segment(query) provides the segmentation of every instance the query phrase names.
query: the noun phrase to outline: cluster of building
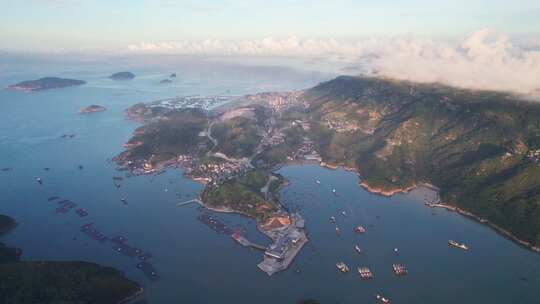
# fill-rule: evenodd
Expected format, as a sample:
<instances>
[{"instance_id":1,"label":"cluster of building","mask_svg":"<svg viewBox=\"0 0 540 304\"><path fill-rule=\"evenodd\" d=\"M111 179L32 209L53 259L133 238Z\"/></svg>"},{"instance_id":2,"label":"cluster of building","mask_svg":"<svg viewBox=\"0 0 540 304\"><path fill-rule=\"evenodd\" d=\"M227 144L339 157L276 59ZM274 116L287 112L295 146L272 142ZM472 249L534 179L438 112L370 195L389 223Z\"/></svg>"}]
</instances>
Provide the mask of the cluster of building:
<instances>
[{"instance_id":1,"label":"cluster of building","mask_svg":"<svg viewBox=\"0 0 540 304\"><path fill-rule=\"evenodd\" d=\"M246 163L240 162L223 162L217 163L200 164L188 167L185 174L192 176L194 180L208 184L220 184L237 176L246 173L250 168Z\"/></svg>"},{"instance_id":2,"label":"cluster of building","mask_svg":"<svg viewBox=\"0 0 540 304\"><path fill-rule=\"evenodd\" d=\"M222 95L206 96L193 95L189 96L182 96L159 100L153 102L148 105L151 107L164 107L170 109L192 108L196 108L209 109L217 105L225 103L229 101L234 97L230 96Z\"/></svg>"},{"instance_id":3,"label":"cluster of building","mask_svg":"<svg viewBox=\"0 0 540 304\"><path fill-rule=\"evenodd\" d=\"M536 150L530 150L527 155L527 159L535 163L540 164L540 149Z\"/></svg>"},{"instance_id":4,"label":"cluster of building","mask_svg":"<svg viewBox=\"0 0 540 304\"><path fill-rule=\"evenodd\" d=\"M261 230L273 240L272 244L266 248L263 261L257 266L269 275L288 268L292 262L294 258L308 241L304 228L305 224L303 218L297 213L289 215L277 216L270 219L268 222L261 226Z\"/></svg>"},{"instance_id":5,"label":"cluster of building","mask_svg":"<svg viewBox=\"0 0 540 304\"><path fill-rule=\"evenodd\" d=\"M290 160L296 160L300 159L308 161L313 161L320 162L322 159L318 152L316 151L315 146L315 142L312 140L306 137L304 137L302 143L298 149L297 150L294 156Z\"/></svg>"},{"instance_id":6,"label":"cluster of building","mask_svg":"<svg viewBox=\"0 0 540 304\"><path fill-rule=\"evenodd\" d=\"M350 133L355 132L359 130L359 127L357 123L352 121L335 119L331 120L332 119L328 119L325 123L328 128L338 133Z\"/></svg>"},{"instance_id":7,"label":"cluster of building","mask_svg":"<svg viewBox=\"0 0 540 304\"><path fill-rule=\"evenodd\" d=\"M310 105L301 100L299 92L286 93L278 92L271 92L267 93L262 93L254 95L247 95L245 98L250 101L256 103L262 104L267 107L271 109L275 112L281 112L292 108L301 107L307 108Z\"/></svg>"}]
</instances>

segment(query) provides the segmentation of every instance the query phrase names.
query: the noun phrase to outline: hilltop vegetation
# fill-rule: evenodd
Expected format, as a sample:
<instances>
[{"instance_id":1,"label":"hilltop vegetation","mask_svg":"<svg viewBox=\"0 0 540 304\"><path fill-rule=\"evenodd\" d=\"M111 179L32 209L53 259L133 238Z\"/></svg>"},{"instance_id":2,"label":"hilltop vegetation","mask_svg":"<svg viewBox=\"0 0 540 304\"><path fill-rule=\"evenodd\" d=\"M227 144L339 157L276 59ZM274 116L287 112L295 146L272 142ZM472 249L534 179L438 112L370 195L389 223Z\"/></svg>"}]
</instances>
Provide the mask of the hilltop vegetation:
<instances>
[{"instance_id":1,"label":"hilltop vegetation","mask_svg":"<svg viewBox=\"0 0 540 304\"><path fill-rule=\"evenodd\" d=\"M529 242L540 244L540 168L535 152L539 148L540 124L540 107L536 104L521 101L504 93L466 91L437 85L422 85L378 79L341 77L306 91L304 96L312 105L306 115L314 126L310 134L315 140L321 154L326 161L358 168L366 182L372 187L390 191L409 187L421 182L430 182L440 187L443 201L471 212L490 221ZM353 132L339 133L329 128L326 123L327 117L339 117L343 120L357 122L357 129Z\"/></svg>"},{"instance_id":2,"label":"hilltop vegetation","mask_svg":"<svg viewBox=\"0 0 540 304\"><path fill-rule=\"evenodd\" d=\"M270 176L268 171L261 170L253 170L241 176L217 185L207 186L201 195L202 200L210 207L219 209L222 208L233 210L250 216L259 220L264 221L268 215L277 210L275 204L272 200L270 195L266 195L261 191L269 182L269 193L276 192L282 182L279 178L269 181Z\"/></svg>"}]
</instances>

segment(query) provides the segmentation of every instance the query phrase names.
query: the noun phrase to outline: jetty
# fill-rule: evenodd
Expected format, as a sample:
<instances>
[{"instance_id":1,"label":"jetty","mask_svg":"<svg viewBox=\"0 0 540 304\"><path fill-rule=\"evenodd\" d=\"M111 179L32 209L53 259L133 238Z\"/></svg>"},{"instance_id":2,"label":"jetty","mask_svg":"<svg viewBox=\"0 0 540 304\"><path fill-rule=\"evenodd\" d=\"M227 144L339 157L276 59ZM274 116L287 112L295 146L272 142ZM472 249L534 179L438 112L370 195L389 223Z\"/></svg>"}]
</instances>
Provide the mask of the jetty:
<instances>
[{"instance_id":1,"label":"jetty","mask_svg":"<svg viewBox=\"0 0 540 304\"><path fill-rule=\"evenodd\" d=\"M188 205L193 203L197 203L202 204L202 202L198 199L194 199L190 200L178 203L177 206L181 207L182 206Z\"/></svg>"},{"instance_id":2,"label":"jetty","mask_svg":"<svg viewBox=\"0 0 540 304\"><path fill-rule=\"evenodd\" d=\"M233 239L241 245L245 247L248 247L263 251L267 250L266 249L266 247L261 245L256 244L251 242L241 235L239 231L238 231L231 235L231 236Z\"/></svg>"}]
</instances>

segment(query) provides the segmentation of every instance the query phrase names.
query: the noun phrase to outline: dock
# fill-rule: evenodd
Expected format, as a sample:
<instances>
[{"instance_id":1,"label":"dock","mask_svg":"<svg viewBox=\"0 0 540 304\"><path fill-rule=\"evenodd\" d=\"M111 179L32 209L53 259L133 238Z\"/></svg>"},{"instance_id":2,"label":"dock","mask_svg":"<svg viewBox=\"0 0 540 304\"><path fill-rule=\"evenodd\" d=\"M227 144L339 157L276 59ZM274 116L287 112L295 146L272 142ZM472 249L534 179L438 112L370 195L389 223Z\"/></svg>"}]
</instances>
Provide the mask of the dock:
<instances>
[{"instance_id":1,"label":"dock","mask_svg":"<svg viewBox=\"0 0 540 304\"><path fill-rule=\"evenodd\" d=\"M177 206L181 207L182 206L188 205L193 203L197 203L202 204L202 202L198 199L193 199L191 200L190 200L183 202L178 203Z\"/></svg>"},{"instance_id":2,"label":"dock","mask_svg":"<svg viewBox=\"0 0 540 304\"><path fill-rule=\"evenodd\" d=\"M251 242L244 237L242 236L238 233L234 233L231 237L242 246L247 247L253 248L259 250L265 251L266 249L266 247L261 245L256 244Z\"/></svg>"}]
</instances>

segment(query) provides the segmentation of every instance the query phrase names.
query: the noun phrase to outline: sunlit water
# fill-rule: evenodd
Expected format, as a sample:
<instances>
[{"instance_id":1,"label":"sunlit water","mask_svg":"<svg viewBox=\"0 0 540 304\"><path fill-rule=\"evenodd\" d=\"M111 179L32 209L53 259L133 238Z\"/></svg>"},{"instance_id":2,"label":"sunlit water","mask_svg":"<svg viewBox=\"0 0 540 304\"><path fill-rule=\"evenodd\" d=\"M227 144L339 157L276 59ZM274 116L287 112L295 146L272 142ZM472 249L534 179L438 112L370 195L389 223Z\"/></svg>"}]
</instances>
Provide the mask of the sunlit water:
<instances>
[{"instance_id":1,"label":"sunlit water","mask_svg":"<svg viewBox=\"0 0 540 304\"><path fill-rule=\"evenodd\" d=\"M360 188L355 174L341 170L332 171L313 165L285 167L279 171L292 183L281 192L282 201L290 209L299 210L306 220L310 241L289 270L269 277L255 266L262 258L261 252L248 250L237 245L229 238L215 232L196 219L202 210L196 205L177 207L178 202L196 197L202 186L182 177L182 170L171 170L159 176L126 178L117 190L111 177L122 175L109 160L120 152L137 124L124 119L123 111L133 103L180 95L229 93L237 95L268 90L287 90L308 87L323 79L323 75L271 68L257 69L231 65L183 64L171 68L161 66L158 71L131 68L139 77L129 82L116 82L106 79L107 75L123 69L88 65L59 67L61 72L49 74L55 66L33 63L30 67L20 63L0 77L0 86L42 76L57 75L88 80L86 86L35 93L0 91L0 167L14 167L13 171L0 173L1 197L0 212L14 217L19 223L17 228L0 239L7 244L23 248L25 260L85 260L116 267L144 286L146 302L152 303L293 303L304 298L314 298L326 303L373 303L374 293L382 293L398 303L538 303L540 256L513 243L486 227L454 213L426 208L422 201L425 195L434 195L423 188L410 194L385 198L370 194ZM151 282L135 266L138 261L115 252L111 243L100 244L79 232L80 226L91 222L107 236L126 236L129 244L153 254L151 261L161 276L159 282ZM268 240L256 231L253 221L236 215L216 215L231 226L242 226L252 241L267 244ZM56 204L46 199L53 195L72 200L90 213L88 217L80 218L72 212L64 215L55 213ZM77 114L80 108L94 103L108 107L106 112L87 115ZM360 266L369 266L376 276L373 281L361 281L354 270ZM410 270L407 277L395 278L390 265L397 262L406 264ZM448 238L466 242L472 249L468 252L448 248ZM158 81L175 71L179 76L172 85L158 85ZM335 262L342 260L353 270L345 275L337 272ZM335 216L342 231L338 238L329 216ZM353 229L359 223L369 230L363 235L354 234ZM365 252L360 255L352 249L358 243ZM73 139L62 139L61 134L77 134ZM392 251L396 246L401 250L398 257ZM43 178L43 185L37 185L36 177ZM345 210L348 217L340 215Z\"/></svg>"}]
</instances>

